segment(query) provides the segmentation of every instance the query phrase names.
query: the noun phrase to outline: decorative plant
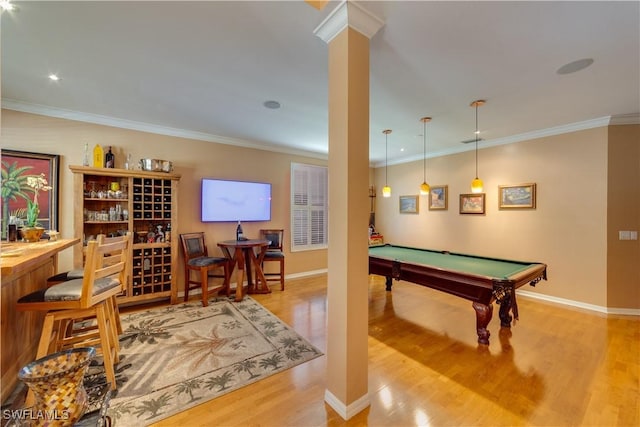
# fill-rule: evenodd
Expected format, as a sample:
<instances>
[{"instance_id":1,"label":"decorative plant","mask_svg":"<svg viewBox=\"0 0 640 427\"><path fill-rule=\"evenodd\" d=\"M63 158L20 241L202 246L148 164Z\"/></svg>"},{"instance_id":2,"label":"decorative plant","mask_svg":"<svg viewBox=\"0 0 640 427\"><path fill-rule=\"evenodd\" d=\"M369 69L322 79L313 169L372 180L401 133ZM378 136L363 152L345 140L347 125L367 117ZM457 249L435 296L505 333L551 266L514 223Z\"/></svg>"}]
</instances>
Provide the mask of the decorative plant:
<instances>
[{"instance_id":1,"label":"decorative plant","mask_svg":"<svg viewBox=\"0 0 640 427\"><path fill-rule=\"evenodd\" d=\"M38 201L39 192L51 190L52 188L48 183L43 172L39 175L27 176L27 184L32 190L34 194L33 196L33 200L27 200L27 210L26 227L36 227L38 224L38 218L40 211Z\"/></svg>"},{"instance_id":2,"label":"decorative plant","mask_svg":"<svg viewBox=\"0 0 640 427\"><path fill-rule=\"evenodd\" d=\"M29 194L23 190L27 188L27 177L31 175L24 174L33 166L25 166L19 167L16 161L11 164L3 160L2 163L0 187L2 200L2 219L3 229L2 231L3 239L6 235L6 226L8 223L10 213L9 206L10 201L16 201L18 197L29 201ZM14 214L17 216L22 213L23 208Z\"/></svg>"}]
</instances>

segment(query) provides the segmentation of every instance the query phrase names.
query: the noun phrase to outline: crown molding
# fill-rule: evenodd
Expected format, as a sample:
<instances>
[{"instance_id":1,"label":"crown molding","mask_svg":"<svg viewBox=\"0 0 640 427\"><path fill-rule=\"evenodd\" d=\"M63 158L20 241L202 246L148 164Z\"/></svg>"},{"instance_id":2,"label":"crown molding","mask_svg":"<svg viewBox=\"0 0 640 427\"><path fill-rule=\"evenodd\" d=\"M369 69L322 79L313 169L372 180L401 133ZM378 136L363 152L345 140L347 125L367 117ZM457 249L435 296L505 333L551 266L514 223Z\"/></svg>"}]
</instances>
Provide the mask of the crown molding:
<instances>
[{"instance_id":1,"label":"crown molding","mask_svg":"<svg viewBox=\"0 0 640 427\"><path fill-rule=\"evenodd\" d=\"M350 0L344 0L314 29L313 33L320 38L327 44L345 29L350 27L359 32L368 38L371 39L384 24L384 21L374 15L357 2Z\"/></svg>"},{"instance_id":2,"label":"crown molding","mask_svg":"<svg viewBox=\"0 0 640 427\"><path fill-rule=\"evenodd\" d=\"M43 105L26 103L10 99L2 98L2 108L22 112L70 120L120 128L156 134L203 141L260 150L327 160L328 154L297 149L242 139L186 130L124 119L51 107Z\"/></svg>"},{"instance_id":3,"label":"crown molding","mask_svg":"<svg viewBox=\"0 0 640 427\"><path fill-rule=\"evenodd\" d=\"M612 124L612 116L606 116L600 118L579 122L543 129L491 140L484 140L478 145L478 149L490 148L495 146L506 145L536 139L546 137L606 126ZM475 147L471 147L461 144L460 147L436 151L428 154L426 158L433 158L475 150ZM416 155L412 156L400 158L388 162L388 165L393 165L407 163L424 159L422 155ZM382 167L386 164L382 161L370 165L373 167ZM633 124L631 123L615 123L618 124ZM634 115L625 115L625 117Z\"/></svg>"},{"instance_id":4,"label":"crown molding","mask_svg":"<svg viewBox=\"0 0 640 427\"><path fill-rule=\"evenodd\" d=\"M629 114L623 114L619 115L611 116L610 125L635 125L640 124L640 113L633 113Z\"/></svg>"}]
</instances>

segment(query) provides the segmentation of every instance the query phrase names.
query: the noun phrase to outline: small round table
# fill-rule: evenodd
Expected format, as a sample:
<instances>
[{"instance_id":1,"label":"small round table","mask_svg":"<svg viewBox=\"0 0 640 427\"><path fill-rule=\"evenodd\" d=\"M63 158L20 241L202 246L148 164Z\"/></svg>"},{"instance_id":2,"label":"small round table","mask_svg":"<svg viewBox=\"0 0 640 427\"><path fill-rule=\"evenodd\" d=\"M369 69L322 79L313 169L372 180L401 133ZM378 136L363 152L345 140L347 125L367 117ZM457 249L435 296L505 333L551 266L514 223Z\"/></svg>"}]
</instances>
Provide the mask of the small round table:
<instances>
[{"instance_id":1,"label":"small round table","mask_svg":"<svg viewBox=\"0 0 640 427\"><path fill-rule=\"evenodd\" d=\"M270 241L265 239L250 239L248 240L230 240L218 242L218 245L222 250L226 257L232 260L229 276L233 275L233 271L237 265L236 280L237 285L235 302L243 300L243 285L246 266L246 274L248 286L247 294L262 294L271 292L268 286L261 266ZM252 263L256 273L256 284L253 283L251 267ZM258 254L255 253L254 248L259 248Z\"/></svg>"}]
</instances>

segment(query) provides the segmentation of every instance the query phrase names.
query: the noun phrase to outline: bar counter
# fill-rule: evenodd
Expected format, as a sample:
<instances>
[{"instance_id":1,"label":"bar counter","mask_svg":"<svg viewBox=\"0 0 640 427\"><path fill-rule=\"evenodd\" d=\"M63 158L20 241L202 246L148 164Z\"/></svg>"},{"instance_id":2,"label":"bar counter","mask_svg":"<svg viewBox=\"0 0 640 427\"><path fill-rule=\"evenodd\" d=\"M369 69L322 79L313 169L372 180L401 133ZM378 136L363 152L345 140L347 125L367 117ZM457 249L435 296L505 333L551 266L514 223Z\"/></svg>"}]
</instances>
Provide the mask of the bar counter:
<instances>
[{"instance_id":1,"label":"bar counter","mask_svg":"<svg viewBox=\"0 0 640 427\"><path fill-rule=\"evenodd\" d=\"M34 360L37 348L45 313L33 312L20 312L15 309L16 302L20 297L45 287L47 278L57 273L58 257L59 252L80 242L80 238L51 241L43 240L35 243L9 242L2 242L0 253L1 290L0 303L1 328L0 337L1 345L0 349L1 353L1 392L0 399L3 403L11 394L18 382L17 373L22 367Z\"/></svg>"}]
</instances>

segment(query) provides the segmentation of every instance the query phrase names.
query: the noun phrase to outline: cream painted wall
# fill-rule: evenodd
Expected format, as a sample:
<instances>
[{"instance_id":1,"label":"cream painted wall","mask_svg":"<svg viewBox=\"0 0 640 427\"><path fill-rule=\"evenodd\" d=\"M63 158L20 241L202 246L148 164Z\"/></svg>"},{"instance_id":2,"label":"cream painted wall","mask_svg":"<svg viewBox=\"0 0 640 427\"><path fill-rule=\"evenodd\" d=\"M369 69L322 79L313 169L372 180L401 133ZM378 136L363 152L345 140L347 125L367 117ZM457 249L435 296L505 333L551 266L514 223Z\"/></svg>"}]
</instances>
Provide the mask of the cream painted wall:
<instances>
[{"instance_id":1,"label":"cream painted wall","mask_svg":"<svg viewBox=\"0 0 640 427\"><path fill-rule=\"evenodd\" d=\"M107 147L111 144L116 155L116 167L122 168L127 153L131 153L134 160L149 157L171 160L174 165L174 172L182 176L179 189L179 212L178 233L203 230L206 234L209 250L212 255L221 254L216 245L216 241L235 238L235 223L200 223L200 181L203 176L221 178L271 182L272 186L272 222L243 223L244 235L257 236L259 228L272 227L290 229L289 203L290 187L290 162L326 165L327 161L310 158L148 133L24 113L2 109L2 148L61 155L59 206L60 230L63 237L71 237L73 233L73 214L72 176L68 165L81 165L85 141L91 148L98 143ZM285 235L286 275L326 269L327 265L327 250L289 253L289 236L288 231ZM71 251L64 251L60 257L60 269L64 270L72 267ZM183 275L181 267L178 273L179 289L183 289Z\"/></svg>"},{"instance_id":2,"label":"cream painted wall","mask_svg":"<svg viewBox=\"0 0 640 427\"><path fill-rule=\"evenodd\" d=\"M607 128L603 127L479 150L479 177L483 179L486 198L486 215L459 215L459 194L470 193L470 185L475 173L474 151L427 160L427 180L430 185L449 185L449 206L447 211L428 211L426 198L421 197L419 215L399 214L398 195L417 195L422 178L422 161L388 167L388 182L392 189L392 198L381 198L380 191L384 184L384 167L376 169L375 182L378 193L376 200L376 228L389 243L475 254L486 256L548 263L549 281L540 283L536 288L527 287L523 289L556 297L604 307L607 302ZM537 183L537 210L498 210L498 185Z\"/></svg>"},{"instance_id":3,"label":"cream painted wall","mask_svg":"<svg viewBox=\"0 0 640 427\"><path fill-rule=\"evenodd\" d=\"M634 229L633 211L624 206L634 198L615 198L607 206L608 178L631 184L631 193L639 190L627 176L633 173L633 155L637 156L639 126L613 126L589 130L479 150L479 173L485 184L488 212L483 216L465 216L458 213L458 194L468 192L474 173L473 151L427 160L427 180L432 185L449 185L449 211L428 211L426 201L421 197L419 215L399 215L398 210L398 195L418 194L418 187L422 180L422 161L389 167L389 181L393 193L390 199L382 198L380 192L384 183L384 167L372 170L372 181L379 192L375 200L376 226L388 242L501 257L546 262L549 266L549 281L527 290L598 306L639 308L638 285L631 276L620 274L620 268L637 273L637 242L618 242L613 235L621 227ZM199 181L202 176L269 181L273 183L273 219L270 225L289 228L289 168L292 161L314 164L327 164L322 160L281 154L115 128L6 110L2 110L1 146L6 149L61 154L60 227L63 237L71 237L73 200L70 164L81 164L84 143L113 145L119 168L127 152L135 159L151 156L173 160L177 174L181 174L179 232L202 230L207 233L207 244L216 251L215 242L234 236L234 224L203 224L198 220ZM538 208L530 211L499 211L497 205L497 185L536 182L538 187ZM289 253L287 247L287 274L327 269L327 250ZM608 155L631 162L628 168L607 167ZM71 268L71 250L60 255L60 269ZM607 266L607 244L610 257L627 259L626 264ZM246 234L255 235L261 224L245 223ZM585 188L584 182L594 182L591 191ZM618 219L607 222L608 211ZM608 148L607 137L617 146ZM612 285L607 288L607 275Z\"/></svg>"}]
</instances>

